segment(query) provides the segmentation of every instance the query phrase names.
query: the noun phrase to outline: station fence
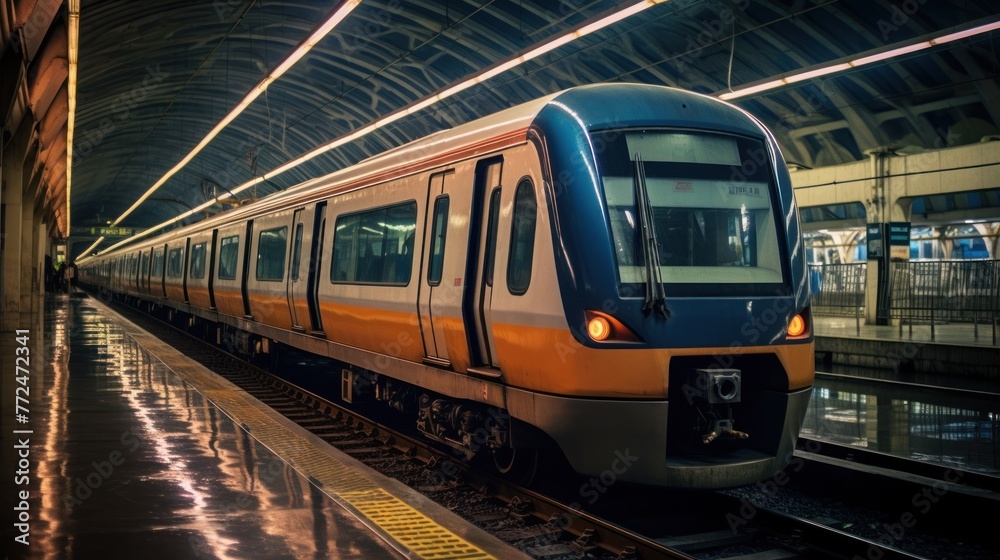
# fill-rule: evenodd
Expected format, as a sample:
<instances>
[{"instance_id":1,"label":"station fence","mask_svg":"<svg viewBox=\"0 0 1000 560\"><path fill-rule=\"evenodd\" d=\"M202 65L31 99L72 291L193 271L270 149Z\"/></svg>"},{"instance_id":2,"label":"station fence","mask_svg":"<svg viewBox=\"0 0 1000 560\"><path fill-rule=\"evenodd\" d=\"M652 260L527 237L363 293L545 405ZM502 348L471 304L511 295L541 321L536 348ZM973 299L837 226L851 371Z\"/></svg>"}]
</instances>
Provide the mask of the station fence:
<instances>
[{"instance_id":1,"label":"station fence","mask_svg":"<svg viewBox=\"0 0 1000 560\"><path fill-rule=\"evenodd\" d=\"M859 263L809 265L810 283L813 294L813 311L818 314L832 316L860 317L864 315L866 273L867 265L864 261Z\"/></svg>"},{"instance_id":2,"label":"station fence","mask_svg":"<svg viewBox=\"0 0 1000 560\"><path fill-rule=\"evenodd\" d=\"M995 343L997 322L1000 317L1000 260L951 261L943 260L918 262L892 262L890 272L890 286L892 317L899 320L900 333L904 324L908 324L911 331L914 324L930 324L933 340L935 325L943 323L973 323L976 339L980 323L990 325Z\"/></svg>"},{"instance_id":3,"label":"station fence","mask_svg":"<svg viewBox=\"0 0 1000 560\"><path fill-rule=\"evenodd\" d=\"M903 325L908 325L911 331L913 325L930 324L933 339L935 326L945 323L973 323L975 336L979 337L979 325L990 325L996 344L996 331L1000 317L1000 260L940 260L935 261L906 261L890 263L889 280L886 292L890 299L889 305L891 317L897 320L902 334ZM813 310L816 315L854 317L859 321L864 312L867 265L862 263L809 265L810 286L813 292Z\"/></svg>"}]
</instances>

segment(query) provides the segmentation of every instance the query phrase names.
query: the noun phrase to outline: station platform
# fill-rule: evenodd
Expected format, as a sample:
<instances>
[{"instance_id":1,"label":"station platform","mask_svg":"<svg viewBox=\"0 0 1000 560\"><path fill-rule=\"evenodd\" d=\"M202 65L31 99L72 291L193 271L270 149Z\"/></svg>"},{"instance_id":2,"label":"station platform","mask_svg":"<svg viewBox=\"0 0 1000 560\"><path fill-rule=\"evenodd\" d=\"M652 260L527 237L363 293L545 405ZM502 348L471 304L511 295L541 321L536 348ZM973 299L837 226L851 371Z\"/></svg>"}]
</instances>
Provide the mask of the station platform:
<instances>
[{"instance_id":1,"label":"station platform","mask_svg":"<svg viewBox=\"0 0 1000 560\"><path fill-rule=\"evenodd\" d=\"M817 376L801 434L811 438L1000 477L1000 347L994 345L991 326L964 324L935 324L932 340L931 326L927 324L900 327L858 324L853 317L814 317L817 363Z\"/></svg>"},{"instance_id":2,"label":"station platform","mask_svg":"<svg viewBox=\"0 0 1000 560\"><path fill-rule=\"evenodd\" d=\"M828 367L836 365L878 369L911 374L928 375L941 379L948 386L952 380L971 380L1000 383L1000 345L995 343L993 329L989 324L927 324L878 326L864 324L863 317L859 323L854 317L813 316L817 363ZM995 333L1000 344L1000 326Z\"/></svg>"},{"instance_id":3,"label":"station platform","mask_svg":"<svg viewBox=\"0 0 1000 560\"><path fill-rule=\"evenodd\" d=\"M0 332L0 354L11 368L16 355L31 355L23 411L3 406L2 461L7 497L14 497L13 510L5 498L4 551L8 558L95 558L102 557L154 559L307 558L523 558L527 557L397 481L377 473L283 417L238 388L127 321L109 316L101 302L79 294L46 296L44 315L24 340L12 332ZM3 399L13 401L19 382L4 371ZM14 476L20 465L25 474Z\"/></svg>"}]
</instances>

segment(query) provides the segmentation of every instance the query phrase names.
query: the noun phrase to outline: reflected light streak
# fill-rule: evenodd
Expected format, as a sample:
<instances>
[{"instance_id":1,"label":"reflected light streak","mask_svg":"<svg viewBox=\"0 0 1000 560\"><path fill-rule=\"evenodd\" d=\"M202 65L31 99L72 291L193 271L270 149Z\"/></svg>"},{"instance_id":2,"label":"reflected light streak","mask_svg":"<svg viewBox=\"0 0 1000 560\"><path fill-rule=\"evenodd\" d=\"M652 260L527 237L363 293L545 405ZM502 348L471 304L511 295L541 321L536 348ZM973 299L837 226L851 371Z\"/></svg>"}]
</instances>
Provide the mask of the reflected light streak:
<instances>
[{"instance_id":1,"label":"reflected light streak","mask_svg":"<svg viewBox=\"0 0 1000 560\"><path fill-rule=\"evenodd\" d=\"M227 551L239 541L225 535L225 528L218 523L207 506L206 495L198 488L189 471L187 462L183 456L174 452L173 445L163 438L164 431L156 426L156 422L152 415L153 411L145 405L139 393L144 387L130 383L127 389L123 383L122 396L127 399L129 406L144 429L142 441L143 445L151 445L161 463L166 465L171 475L167 480L178 486L193 501L191 516L200 522L191 528L204 535L204 544L211 548L215 557L235 560L239 556L231 556ZM148 357L144 356L136 363L148 378L156 374L167 376L169 371L162 365L151 363ZM133 339L127 338L129 346L139 346ZM124 348L120 348L120 352L124 353ZM153 389L150 382L148 389ZM167 407L167 412L173 411Z\"/></svg>"},{"instance_id":2,"label":"reflected light streak","mask_svg":"<svg viewBox=\"0 0 1000 560\"><path fill-rule=\"evenodd\" d=\"M66 306L59 306L54 311L52 320L45 325L51 330L38 340L49 339L53 355L44 358L46 366L43 371L51 369L52 385L45 390L48 400L47 420L42 455L37 468L40 481L41 501L39 517L44 523L48 538L39 538L43 558L59 558L65 551L59 545L66 536L66 507L62 497L73 493L72 483L69 479L68 456L65 450L67 439L67 405L69 345L67 328L70 317ZM34 355L41 357L45 356L42 351ZM43 383L48 381L48 376L44 375Z\"/></svg>"}]
</instances>

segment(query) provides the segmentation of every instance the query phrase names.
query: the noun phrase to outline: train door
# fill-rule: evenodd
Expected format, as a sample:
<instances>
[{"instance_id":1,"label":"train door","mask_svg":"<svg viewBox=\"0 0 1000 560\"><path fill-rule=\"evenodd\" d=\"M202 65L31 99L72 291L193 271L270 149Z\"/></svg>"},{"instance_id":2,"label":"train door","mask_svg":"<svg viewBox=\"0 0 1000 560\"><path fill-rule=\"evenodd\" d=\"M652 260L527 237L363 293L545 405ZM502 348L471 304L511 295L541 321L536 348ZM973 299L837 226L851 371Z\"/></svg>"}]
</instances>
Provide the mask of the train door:
<instances>
[{"instance_id":1,"label":"train door","mask_svg":"<svg viewBox=\"0 0 1000 560\"><path fill-rule=\"evenodd\" d=\"M449 365L450 358L445 340L445 317L460 315L461 271L450 270L448 275L444 275L446 242L449 233L458 240L462 231L449 232L449 217L452 198L459 198L453 202L456 209L461 208L461 193L453 193L455 180L453 171L431 175L428 195L427 216L424 221L425 273L418 280L418 314L424 347L425 361L444 366ZM456 278L451 282L443 281L443 277Z\"/></svg>"},{"instance_id":2,"label":"train door","mask_svg":"<svg viewBox=\"0 0 1000 560\"><path fill-rule=\"evenodd\" d=\"M252 313L250 307L250 302L248 289L248 285L250 269L250 264L252 260L252 255L251 251L253 234L253 226L254 220L247 220L245 233L243 255L244 255L240 286L242 296L244 312L243 318L248 319L252 319Z\"/></svg>"},{"instance_id":3,"label":"train door","mask_svg":"<svg viewBox=\"0 0 1000 560\"><path fill-rule=\"evenodd\" d=\"M212 231L211 243L207 250L208 254L207 260L208 262L208 290L210 303L210 307L213 311L217 309L214 289L215 285L216 255L216 249L218 233L217 228Z\"/></svg>"},{"instance_id":4,"label":"train door","mask_svg":"<svg viewBox=\"0 0 1000 560\"><path fill-rule=\"evenodd\" d=\"M323 329L318 297L320 276L322 261L326 222L326 215L327 201L317 203L314 212L313 228L310 245L307 286L307 292L308 308L312 329L309 333L318 336L325 336Z\"/></svg>"},{"instance_id":5,"label":"train door","mask_svg":"<svg viewBox=\"0 0 1000 560\"><path fill-rule=\"evenodd\" d=\"M496 357L495 345L492 332L491 310L493 279L500 205L502 158L492 158L478 163L476 167L474 191L478 207L475 215L478 219L478 248L470 243L468 263L476 268L466 277L475 284L466 286L465 299L463 303L463 312L467 324L472 323L470 331L472 349L479 351L473 353L473 363L493 368L499 367ZM477 232L473 231L474 238Z\"/></svg>"},{"instance_id":6,"label":"train door","mask_svg":"<svg viewBox=\"0 0 1000 560\"><path fill-rule=\"evenodd\" d=\"M286 285L286 293L290 314L292 330L303 332L307 329L301 324L309 319L308 312L308 258L303 261L302 256L302 250L306 233L305 224L314 210L299 208L294 211L292 221L292 240L288 263L289 275ZM301 269L305 266L306 270Z\"/></svg>"},{"instance_id":7,"label":"train door","mask_svg":"<svg viewBox=\"0 0 1000 560\"><path fill-rule=\"evenodd\" d=\"M188 294L188 285L189 267L188 263L189 259L185 258L182 258L182 276L181 278L183 294L183 302L187 304L190 300ZM181 255L190 255L191 243L190 238L186 238L184 249Z\"/></svg>"},{"instance_id":8,"label":"train door","mask_svg":"<svg viewBox=\"0 0 1000 560\"><path fill-rule=\"evenodd\" d=\"M152 248L143 252L141 259L140 270L140 294L148 295L150 291L150 267L152 259Z\"/></svg>"},{"instance_id":9,"label":"train door","mask_svg":"<svg viewBox=\"0 0 1000 560\"><path fill-rule=\"evenodd\" d=\"M499 376L490 318L493 278L493 268L499 207L500 180L503 158L496 157L477 162L472 191L455 178L453 171L431 176L424 235L425 275L421 278L418 302L426 361L443 365L463 362L462 355L449 356L446 333L454 328L454 318L461 317L468 350L470 372L495 377ZM453 347L451 353L459 351Z\"/></svg>"},{"instance_id":10,"label":"train door","mask_svg":"<svg viewBox=\"0 0 1000 560\"><path fill-rule=\"evenodd\" d=\"M309 246L306 250L307 258L305 264L306 268L303 274L305 281L306 311L309 315L309 334L316 336L327 336L323 331L323 322L319 309L319 288L320 270L323 265L323 238L326 234L326 200L316 204L312 212L312 224L309 223L309 219L303 220L306 230L305 239ZM312 232L308 231L311 226Z\"/></svg>"},{"instance_id":11,"label":"train door","mask_svg":"<svg viewBox=\"0 0 1000 560\"><path fill-rule=\"evenodd\" d=\"M165 285L165 258L167 249L167 245L165 244L162 246L154 248L151 266L151 276L150 295L161 298L166 296Z\"/></svg>"}]
</instances>

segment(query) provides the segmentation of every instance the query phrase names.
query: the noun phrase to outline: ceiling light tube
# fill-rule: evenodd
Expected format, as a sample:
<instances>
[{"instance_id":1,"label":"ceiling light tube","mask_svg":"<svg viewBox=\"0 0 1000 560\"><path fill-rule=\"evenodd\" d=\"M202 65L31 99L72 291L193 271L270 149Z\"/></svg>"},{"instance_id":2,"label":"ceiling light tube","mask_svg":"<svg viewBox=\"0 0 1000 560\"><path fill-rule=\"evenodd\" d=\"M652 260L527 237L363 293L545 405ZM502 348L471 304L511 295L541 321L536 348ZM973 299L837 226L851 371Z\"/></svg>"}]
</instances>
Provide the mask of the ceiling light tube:
<instances>
[{"instance_id":1,"label":"ceiling light tube","mask_svg":"<svg viewBox=\"0 0 1000 560\"><path fill-rule=\"evenodd\" d=\"M812 79L833 73L842 71L850 68L852 66L848 63L841 63L800 73L784 79L785 83L792 83Z\"/></svg>"},{"instance_id":2,"label":"ceiling light tube","mask_svg":"<svg viewBox=\"0 0 1000 560\"><path fill-rule=\"evenodd\" d=\"M930 41L933 44L942 44L962 39L976 35L1000 29L1000 21L991 23L939 37Z\"/></svg>"},{"instance_id":3,"label":"ceiling light tube","mask_svg":"<svg viewBox=\"0 0 1000 560\"><path fill-rule=\"evenodd\" d=\"M885 60L919 51L930 47L932 44L927 41L921 42L893 49L852 60L849 64L853 67L857 67L880 61Z\"/></svg>"},{"instance_id":4,"label":"ceiling light tube","mask_svg":"<svg viewBox=\"0 0 1000 560\"><path fill-rule=\"evenodd\" d=\"M552 39L547 40L524 53L512 55L506 59L438 92L429 95L346 135L335 139L310 151L305 154L230 190L234 194L243 191L260 182L268 180L331 150L362 137L395 121L424 109L436 103L509 70L585 35L601 29L655 5L666 2L668 0L643 0L606 16L599 16L592 22L585 22L578 27ZM172 219L147 229L143 232L115 244L104 251L111 250L141 238L179 221L182 217L176 217ZM217 200L210 200L194 208L191 213L205 209L215 204ZM618 15L624 12L624 16Z\"/></svg>"},{"instance_id":5,"label":"ceiling light tube","mask_svg":"<svg viewBox=\"0 0 1000 560\"><path fill-rule=\"evenodd\" d=\"M174 175L182 169L224 129L260 96L266 91L270 84L276 81L302 58L360 4L361 0L347 0L336 11L291 53L266 77L253 88L185 157L158 180L133 204L111 224L117 225L134 211Z\"/></svg>"},{"instance_id":6,"label":"ceiling light tube","mask_svg":"<svg viewBox=\"0 0 1000 560\"><path fill-rule=\"evenodd\" d=\"M778 88L787 85L835 73L908 54L950 42L978 35L1000 29L1000 21L998 21L972 27L962 31L946 34L931 38L924 37L914 42L891 48L879 50L870 54L852 59L841 59L819 67L815 67L755 85L749 86L718 94L719 99L730 100Z\"/></svg>"},{"instance_id":7,"label":"ceiling light tube","mask_svg":"<svg viewBox=\"0 0 1000 560\"><path fill-rule=\"evenodd\" d=\"M769 82L747 87L722 94L719 97L724 100L732 99L772 89L787 84L787 82L783 80L774 80Z\"/></svg>"},{"instance_id":8,"label":"ceiling light tube","mask_svg":"<svg viewBox=\"0 0 1000 560\"><path fill-rule=\"evenodd\" d=\"M70 237L71 225L71 205L73 142L75 133L75 115L77 102L76 98L78 75L79 31L80 0L70 0L68 8L68 71L67 98L68 102L67 121L65 189L66 223L66 231L61 233L66 237Z\"/></svg>"}]
</instances>

